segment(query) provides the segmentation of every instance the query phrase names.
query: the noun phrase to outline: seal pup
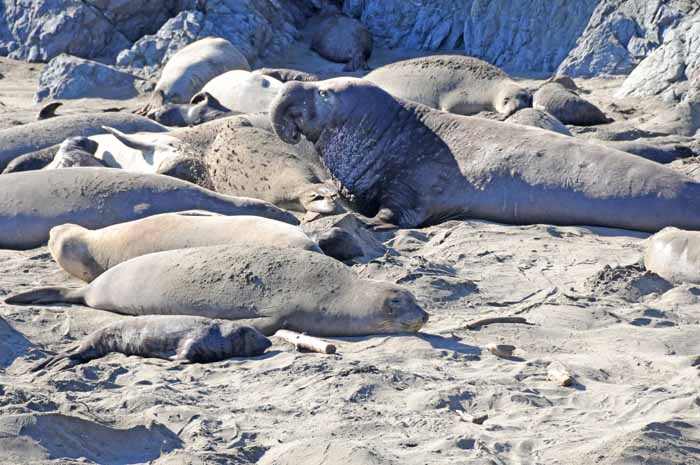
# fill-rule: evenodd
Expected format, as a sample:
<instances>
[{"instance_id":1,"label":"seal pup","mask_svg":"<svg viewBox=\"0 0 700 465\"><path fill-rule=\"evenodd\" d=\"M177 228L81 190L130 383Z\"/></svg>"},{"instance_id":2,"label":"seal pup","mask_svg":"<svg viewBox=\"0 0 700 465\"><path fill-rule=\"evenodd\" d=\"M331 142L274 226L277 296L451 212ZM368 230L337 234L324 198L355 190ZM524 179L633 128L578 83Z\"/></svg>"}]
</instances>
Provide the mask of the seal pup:
<instances>
[{"instance_id":1,"label":"seal pup","mask_svg":"<svg viewBox=\"0 0 700 465\"><path fill-rule=\"evenodd\" d=\"M380 67L368 74L365 79L379 86L396 97L425 105L437 109L457 114L471 115L484 111L496 112L508 116L521 109L530 107L532 99L529 91L515 82L504 72L495 66L473 57L446 55L436 55L427 57L405 60Z\"/></svg>"},{"instance_id":2,"label":"seal pup","mask_svg":"<svg viewBox=\"0 0 700 465\"><path fill-rule=\"evenodd\" d=\"M287 82L271 108L271 119L276 132L285 142L294 143L303 135L313 143L323 162L340 186L340 192L379 227L395 226L409 228L439 223L451 219L468 217L513 224L595 225L654 232L671 225L688 229L700 229L700 184L659 164L622 152L535 128L437 111L424 106L394 98L376 85L362 79L338 78L314 83Z\"/></svg>"},{"instance_id":3,"label":"seal pup","mask_svg":"<svg viewBox=\"0 0 700 465\"><path fill-rule=\"evenodd\" d=\"M532 108L525 108L520 110L519 110L507 118L505 122L513 124L517 124L539 128L551 131L568 136L572 136L572 135L568 128L560 121L555 117L545 111L539 110Z\"/></svg>"},{"instance_id":4,"label":"seal pup","mask_svg":"<svg viewBox=\"0 0 700 465\"><path fill-rule=\"evenodd\" d=\"M100 358L114 352L130 356L157 358L188 363L211 363L234 357L249 357L261 355L272 345L269 339L254 328L240 326L233 322L191 316L151 315L130 318L110 324L91 334L76 345L64 352L46 359L31 368L32 372L58 367L62 370Z\"/></svg>"},{"instance_id":5,"label":"seal pup","mask_svg":"<svg viewBox=\"0 0 700 465\"><path fill-rule=\"evenodd\" d=\"M75 224L65 224L53 227L49 233L48 248L52 256L62 269L83 281L90 282L107 270L134 257L167 250L228 244L238 245L292 248L321 252L316 243L297 227L283 222L256 216L226 216L204 211L192 211L160 214L95 230L91 230Z\"/></svg>"},{"instance_id":6,"label":"seal pup","mask_svg":"<svg viewBox=\"0 0 700 465\"><path fill-rule=\"evenodd\" d=\"M543 85L534 93L532 105L534 109L545 111L549 113L565 124L581 126L589 126L613 122L599 108L587 100L582 98L574 91L557 82L551 82Z\"/></svg>"},{"instance_id":7,"label":"seal pup","mask_svg":"<svg viewBox=\"0 0 700 465\"><path fill-rule=\"evenodd\" d=\"M294 224L299 224L293 215L266 202L254 199L226 196L174 178L166 176L128 172L123 170L79 167L75 168L23 172L3 175L0 184L0 248L13 249L27 249L42 245L48 240L50 229L61 224L72 223L91 229L96 229L161 213L200 209L228 215L257 215Z\"/></svg>"},{"instance_id":8,"label":"seal pup","mask_svg":"<svg viewBox=\"0 0 700 465\"><path fill-rule=\"evenodd\" d=\"M254 73L260 74L274 78L283 83L290 81L294 81L311 82L320 80L319 76L314 74L287 68L270 68L266 67L255 70Z\"/></svg>"},{"instance_id":9,"label":"seal pup","mask_svg":"<svg viewBox=\"0 0 700 465\"><path fill-rule=\"evenodd\" d=\"M54 158L44 169L55 169L81 166L88 167L106 167L94 155L97 149L98 144L88 138L82 137L74 137L65 140L59 147L59 149Z\"/></svg>"},{"instance_id":10,"label":"seal pup","mask_svg":"<svg viewBox=\"0 0 700 465\"><path fill-rule=\"evenodd\" d=\"M207 93L214 97L228 111L236 113L250 113L267 112L271 102L276 96L283 83L272 77L244 70L233 70L220 75L205 84L200 92L193 96L190 103L195 104L201 101Z\"/></svg>"},{"instance_id":11,"label":"seal pup","mask_svg":"<svg viewBox=\"0 0 700 465\"><path fill-rule=\"evenodd\" d=\"M194 42L181 49L172 56L164 66L153 93L151 103L141 110L141 114L147 114L152 108L156 108L168 103L188 103L193 96L202 89L205 84L217 76L228 71L237 69L250 70L250 66L245 56L227 40L214 37L209 37Z\"/></svg>"},{"instance_id":12,"label":"seal pup","mask_svg":"<svg viewBox=\"0 0 700 465\"><path fill-rule=\"evenodd\" d=\"M169 103L154 109L148 113L147 117L156 121L161 124L172 127L181 127L198 125L209 121L229 115L230 111L219 103L219 101L208 93L206 91L196 103L178 104Z\"/></svg>"},{"instance_id":13,"label":"seal pup","mask_svg":"<svg viewBox=\"0 0 700 465\"><path fill-rule=\"evenodd\" d=\"M5 301L10 304L74 303L127 315L147 315L152 314L187 315L238 321L241 325L254 327L269 336L281 328L318 336L357 336L402 332L417 332L429 318L409 291L391 283L364 279L339 261L321 254L303 250L224 245L158 252L134 258L112 268L82 288L74 289L56 287L39 289L15 295Z\"/></svg>"},{"instance_id":14,"label":"seal pup","mask_svg":"<svg viewBox=\"0 0 700 465\"><path fill-rule=\"evenodd\" d=\"M327 60L340 63L346 63L344 71L366 70L370 69L367 63L372 53L373 47L373 40L372 35L368 28L355 19L341 14L337 14L323 18L312 38L311 49Z\"/></svg>"},{"instance_id":15,"label":"seal pup","mask_svg":"<svg viewBox=\"0 0 700 465\"><path fill-rule=\"evenodd\" d=\"M144 117L126 113L87 113L83 114L60 116L36 122L0 130L0 170L4 170L7 165L18 156L50 147L61 143L71 137L86 137L104 133L103 126L109 126L125 132L166 132L167 128L150 119Z\"/></svg>"},{"instance_id":16,"label":"seal pup","mask_svg":"<svg viewBox=\"0 0 700 465\"><path fill-rule=\"evenodd\" d=\"M646 240L644 249L643 262L646 269L675 284L689 283L700 284L700 232L694 231L687 231L672 227L666 227Z\"/></svg>"}]
</instances>

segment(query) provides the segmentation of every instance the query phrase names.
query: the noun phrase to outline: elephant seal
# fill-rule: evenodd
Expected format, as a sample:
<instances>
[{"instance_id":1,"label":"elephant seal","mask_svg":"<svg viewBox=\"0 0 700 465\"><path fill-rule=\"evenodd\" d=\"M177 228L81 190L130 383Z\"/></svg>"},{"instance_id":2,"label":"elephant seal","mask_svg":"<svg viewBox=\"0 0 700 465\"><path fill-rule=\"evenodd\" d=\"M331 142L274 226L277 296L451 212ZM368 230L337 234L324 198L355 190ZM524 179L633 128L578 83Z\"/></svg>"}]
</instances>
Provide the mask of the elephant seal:
<instances>
[{"instance_id":1,"label":"elephant seal","mask_svg":"<svg viewBox=\"0 0 700 465\"><path fill-rule=\"evenodd\" d=\"M227 244L246 245L252 247L263 245L284 248L293 248L321 252L316 243L297 227L287 223L256 216L225 216L203 211L186 211L155 215L129 222L117 224L96 230L91 230L75 224L63 224L50 229L48 247L52 256L62 269L83 281L90 282L107 270L131 258L160 251Z\"/></svg>"},{"instance_id":2,"label":"elephant seal","mask_svg":"<svg viewBox=\"0 0 700 465\"><path fill-rule=\"evenodd\" d=\"M188 103L193 96L202 89L205 84L217 76L231 70L250 70L250 66L245 56L234 46L228 41L222 38L208 37L189 44L174 54L166 63L154 90L150 108L144 109L146 115L151 108L156 108L168 103Z\"/></svg>"},{"instance_id":3,"label":"elephant seal","mask_svg":"<svg viewBox=\"0 0 700 465\"><path fill-rule=\"evenodd\" d=\"M91 113L85 114L61 116L41 121L6 129L0 130L0 170L4 170L8 163L18 156L60 144L65 140L71 137L87 137L98 134L104 133L103 126L109 126L125 132L166 132L167 128L147 118L126 113Z\"/></svg>"},{"instance_id":4,"label":"elephant seal","mask_svg":"<svg viewBox=\"0 0 700 465\"><path fill-rule=\"evenodd\" d=\"M98 146L96 142L84 137L72 137L64 141L59 147L59 149L54 158L44 169L55 169L81 166L88 167L106 167L94 155Z\"/></svg>"},{"instance_id":5,"label":"elephant seal","mask_svg":"<svg viewBox=\"0 0 700 465\"><path fill-rule=\"evenodd\" d=\"M32 171L3 175L0 184L0 248L15 249L26 249L36 247L46 243L51 228L66 223L74 223L90 229L96 229L161 213L199 209L230 215L251 215L262 216L294 224L299 223L294 216L268 203L253 199L225 196L167 176L133 173L122 170L98 168L70 168L66 169Z\"/></svg>"},{"instance_id":6,"label":"elephant seal","mask_svg":"<svg viewBox=\"0 0 700 465\"><path fill-rule=\"evenodd\" d=\"M551 82L543 85L536 91L533 97L533 108L549 113L561 121L562 123L580 126L589 126L610 123L612 120L605 115L597 106L579 96L577 93L556 82Z\"/></svg>"},{"instance_id":7,"label":"elephant seal","mask_svg":"<svg viewBox=\"0 0 700 465\"><path fill-rule=\"evenodd\" d=\"M564 124L552 115L544 111L531 108L525 108L516 112L507 118L505 122L513 124L517 124L539 128L559 133L568 136L572 136L572 134Z\"/></svg>"},{"instance_id":8,"label":"elephant seal","mask_svg":"<svg viewBox=\"0 0 700 465\"><path fill-rule=\"evenodd\" d=\"M260 74L274 78L283 83L290 81L294 81L311 82L320 80L319 76L314 74L287 68L261 68L254 71L254 73Z\"/></svg>"},{"instance_id":9,"label":"elephant seal","mask_svg":"<svg viewBox=\"0 0 700 465\"><path fill-rule=\"evenodd\" d=\"M37 113L36 120L40 121L41 120L52 118L57 116L55 113L55 111L64 104L61 102L50 102L41 108L39 112Z\"/></svg>"},{"instance_id":10,"label":"elephant seal","mask_svg":"<svg viewBox=\"0 0 700 465\"><path fill-rule=\"evenodd\" d=\"M230 111L219 103L219 101L208 93L205 92L200 100L193 104L166 104L152 110L148 113L147 117L156 121L161 124L172 127L181 127L198 125L216 119L230 115Z\"/></svg>"},{"instance_id":11,"label":"elephant seal","mask_svg":"<svg viewBox=\"0 0 700 465\"><path fill-rule=\"evenodd\" d=\"M233 322L189 316L151 315L131 318L110 324L93 333L65 352L52 356L33 366L30 371L34 372L59 366L62 370L100 358L114 352L130 356L158 358L189 363L210 363L233 357L249 357L261 355L272 345L269 339L254 328L240 326Z\"/></svg>"},{"instance_id":12,"label":"elephant seal","mask_svg":"<svg viewBox=\"0 0 700 465\"><path fill-rule=\"evenodd\" d=\"M616 150L603 148L583 141L538 129L480 118L455 115L397 99L365 79L339 78L313 83L287 82L270 109L274 130L285 142L294 143L303 135L312 142L325 165L340 185L340 192L366 216L374 216L374 222L380 226L392 225L407 228L439 223L449 219L469 217L514 224L596 225L654 232L671 225L688 229L700 229L700 185L687 177L663 166Z\"/></svg>"},{"instance_id":13,"label":"elephant seal","mask_svg":"<svg viewBox=\"0 0 700 465\"><path fill-rule=\"evenodd\" d=\"M35 290L15 295L5 301L10 304L74 303L127 315L147 315L151 314L188 315L237 321L242 325L254 327L268 336L280 329L287 329L319 336L360 336L373 334L418 331L429 318L409 291L394 284L361 278L351 269L334 259L321 254L302 250L224 245L158 252L134 258L112 268L84 287L76 289L54 287Z\"/></svg>"},{"instance_id":14,"label":"elephant seal","mask_svg":"<svg viewBox=\"0 0 700 465\"><path fill-rule=\"evenodd\" d=\"M360 22L353 18L341 15L332 15L323 19L312 37L311 49L327 60L340 63L346 63L344 71L369 70L367 62L372 54L373 46L373 40L371 32Z\"/></svg>"},{"instance_id":15,"label":"elephant seal","mask_svg":"<svg viewBox=\"0 0 700 465\"><path fill-rule=\"evenodd\" d=\"M518 84L500 69L486 62L473 57L445 55L436 55L402 61L383 66L368 74L365 79L379 86L396 97L425 105L437 109L457 114L470 115L485 111L495 112L508 116L521 109L531 107L531 95L529 91Z\"/></svg>"},{"instance_id":16,"label":"elephant seal","mask_svg":"<svg viewBox=\"0 0 700 465\"><path fill-rule=\"evenodd\" d=\"M3 174L7 174L15 172L27 171L43 169L45 167L53 161L60 148L60 143L59 145L55 145L19 156L10 161L1 173Z\"/></svg>"},{"instance_id":17,"label":"elephant seal","mask_svg":"<svg viewBox=\"0 0 700 465\"><path fill-rule=\"evenodd\" d=\"M700 284L700 232L683 230L668 226L652 236L645 241L643 260L646 269L675 284L689 283Z\"/></svg>"},{"instance_id":18,"label":"elephant seal","mask_svg":"<svg viewBox=\"0 0 700 465\"><path fill-rule=\"evenodd\" d=\"M700 137L700 101L696 102L684 102L677 105L673 108L665 111L639 126L640 129L656 133L690 137Z\"/></svg>"},{"instance_id":19,"label":"elephant seal","mask_svg":"<svg viewBox=\"0 0 700 465\"><path fill-rule=\"evenodd\" d=\"M210 94L228 111L236 113L248 113L267 112L271 102L276 96L283 83L271 77L243 70L233 70L220 75L210 81L192 98L191 103L195 104L201 101L206 93Z\"/></svg>"}]
</instances>

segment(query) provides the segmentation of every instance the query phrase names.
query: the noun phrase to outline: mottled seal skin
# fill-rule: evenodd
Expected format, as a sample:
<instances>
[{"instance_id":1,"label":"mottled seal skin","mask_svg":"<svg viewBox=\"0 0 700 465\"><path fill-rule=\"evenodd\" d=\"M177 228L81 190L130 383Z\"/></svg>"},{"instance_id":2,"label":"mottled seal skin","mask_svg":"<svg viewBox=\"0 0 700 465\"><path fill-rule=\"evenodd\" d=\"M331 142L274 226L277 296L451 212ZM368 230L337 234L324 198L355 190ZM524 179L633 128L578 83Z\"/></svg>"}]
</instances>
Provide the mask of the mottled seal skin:
<instances>
[{"instance_id":1,"label":"mottled seal skin","mask_svg":"<svg viewBox=\"0 0 700 465\"><path fill-rule=\"evenodd\" d=\"M160 78L154 90L154 100L151 107L158 107L166 103L188 103L193 96L203 88L205 84L217 76L231 70L250 70L249 63L243 54L227 40L220 38L208 37L187 45L170 58L163 68Z\"/></svg>"},{"instance_id":2,"label":"mottled seal skin","mask_svg":"<svg viewBox=\"0 0 700 465\"><path fill-rule=\"evenodd\" d=\"M94 156L99 144L87 138L83 137L74 137L65 140L59 147L59 149L53 160L46 166L42 169L53 169L75 167L106 167L103 163Z\"/></svg>"},{"instance_id":3,"label":"mottled seal skin","mask_svg":"<svg viewBox=\"0 0 700 465\"><path fill-rule=\"evenodd\" d=\"M316 243L297 227L283 222L256 216L225 216L203 211L188 211L155 215L138 220L117 224L96 230L91 230L75 224L64 224L50 229L48 247L52 256L62 269L83 281L90 282L107 270L123 262L135 257L161 251L227 244L238 245L292 248L321 252Z\"/></svg>"},{"instance_id":4,"label":"mottled seal skin","mask_svg":"<svg viewBox=\"0 0 700 465\"><path fill-rule=\"evenodd\" d=\"M198 209L229 215L253 215L266 217L294 224L299 223L294 216L268 203L259 200L227 196L203 189L195 185L166 176L127 172L123 170L83 167L53 170L41 170L3 175L0 184L0 248L15 249L27 249L42 245L48 240L50 229L61 224L72 223L91 229L96 229L161 213Z\"/></svg>"},{"instance_id":5,"label":"mottled seal skin","mask_svg":"<svg viewBox=\"0 0 700 465\"><path fill-rule=\"evenodd\" d=\"M608 123L612 121L600 109L590 102L582 98L575 92L555 82L545 84L536 91L533 97L533 108L547 112L559 119L562 123L580 126L589 126Z\"/></svg>"},{"instance_id":6,"label":"mottled seal skin","mask_svg":"<svg viewBox=\"0 0 700 465\"><path fill-rule=\"evenodd\" d=\"M319 76L314 74L287 68L266 68L255 69L254 73L260 74L274 78L283 83L290 81L312 82L320 80Z\"/></svg>"},{"instance_id":7,"label":"mottled seal skin","mask_svg":"<svg viewBox=\"0 0 700 465\"><path fill-rule=\"evenodd\" d=\"M321 254L303 250L260 247L243 247L226 245L160 252L133 258L110 269L89 284L79 289L57 288L44 288L16 295L5 301L10 304L74 303L127 315L167 314L172 315L188 315L237 321L242 325L254 327L267 336L280 329L287 329L319 336L349 336L418 331L428 319L427 313L418 305L410 292L394 284L361 278L351 269L334 259Z\"/></svg>"},{"instance_id":8,"label":"mottled seal skin","mask_svg":"<svg viewBox=\"0 0 700 465\"><path fill-rule=\"evenodd\" d=\"M514 224L596 225L654 232L668 226L700 230L700 185L687 177L663 166L629 154L538 129L479 118L455 115L394 98L380 88L364 80L340 78L314 83L287 83L270 111L276 134L291 144L303 135L313 142L324 163L341 187L341 191L365 216L374 216L374 223L408 228L438 223L448 219L469 217Z\"/></svg>"},{"instance_id":9,"label":"mottled seal skin","mask_svg":"<svg viewBox=\"0 0 700 465\"><path fill-rule=\"evenodd\" d=\"M125 132L166 132L167 128L147 118L126 113L90 113L85 114L61 116L41 121L6 129L0 130L0 170L4 170L7 165L15 158L21 155L47 148L61 143L71 137L86 137L104 133L103 126L109 126Z\"/></svg>"},{"instance_id":10,"label":"mottled seal skin","mask_svg":"<svg viewBox=\"0 0 700 465\"><path fill-rule=\"evenodd\" d=\"M208 93L204 92L199 100L195 103L179 104L166 104L149 112L147 116L161 124L172 127L181 127L198 125L210 121L230 115L231 113L228 109L221 105L219 101Z\"/></svg>"},{"instance_id":11,"label":"mottled seal skin","mask_svg":"<svg viewBox=\"0 0 700 465\"><path fill-rule=\"evenodd\" d=\"M397 62L379 68L366 75L365 79L379 86L396 97L425 105L437 109L457 114L471 115L484 111L496 112L508 116L521 109L530 107L532 99L530 92L518 84L499 68L477 58L453 55L436 55Z\"/></svg>"},{"instance_id":12,"label":"mottled seal skin","mask_svg":"<svg viewBox=\"0 0 700 465\"><path fill-rule=\"evenodd\" d=\"M341 63L347 63L344 69L346 71L369 70L367 62L371 56L373 48L373 40L371 32L360 22L353 18L340 15L334 15L323 19L312 38L311 49L316 52L322 57L331 61Z\"/></svg>"},{"instance_id":13,"label":"mottled seal skin","mask_svg":"<svg viewBox=\"0 0 700 465\"><path fill-rule=\"evenodd\" d=\"M233 322L190 316L172 316L152 315L131 318L111 324L93 333L67 351L48 358L32 367L32 372L58 367L62 370L100 358L114 352L130 356L157 358L188 363L210 363L233 357L249 357L261 355L271 346L270 340L254 328L240 326Z\"/></svg>"},{"instance_id":14,"label":"mottled seal skin","mask_svg":"<svg viewBox=\"0 0 700 465\"><path fill-rule=\"evenodd\" d=\"M645 241L643 260L646 269L675 284L689 283L700 284L700 232L683 230L672 227L662 229Z\"/></svg>"},{"instance_id":15,"label":"mottled seal skin","mask_svg":"<svg viewBox=\"0 0 700 465\"><path fill-rule=\"evenodd\" d=\"M566 126L552 115L544 111L531 108L525 108L516 112L506 119L505 122L513 124L517 124L534 127L551 131L568 136L573 136Z\"/></svg>"},{"instance_id":16,"label":"mottled seal skin","mask_svg":"<svg viewBox=\"0 0 700 465\"><path fill-rule=\"evenodd\" d=\"M271 77L256 73L243 70L233 70L220 75L210 81L192 98L191 103L196 103L200 101L205 93L211 94L226 110L235 113L248 113L267 112L271 102L276 96L283 83Z\"/></svg>"}]
</instances>

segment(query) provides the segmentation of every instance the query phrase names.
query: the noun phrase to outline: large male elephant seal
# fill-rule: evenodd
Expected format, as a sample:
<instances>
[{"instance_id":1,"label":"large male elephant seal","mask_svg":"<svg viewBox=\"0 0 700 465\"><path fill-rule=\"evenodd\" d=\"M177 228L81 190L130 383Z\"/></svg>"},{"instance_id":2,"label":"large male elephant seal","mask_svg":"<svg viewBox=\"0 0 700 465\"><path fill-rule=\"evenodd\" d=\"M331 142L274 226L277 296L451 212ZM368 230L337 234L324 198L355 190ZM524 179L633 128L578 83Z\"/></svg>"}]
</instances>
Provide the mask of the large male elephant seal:
<instances>
[{"instance_id":1,"label":"large male elephant seal","mask_svg":"<svg viewBox=\"0 0 700 465\"><path fill-rule=\"evenodd\" d=\"M323 19L312 38L311 49L316 52L322 57L331 61L341 63L347 63L344 70L348 71L365 70L369 69L367 62L372 54L373 46L373 40L371 32L360 22L353 18L341 15L334 15Z\"/></svg>"},{"instance_id":2,"label":"large male elephant seal","mask_svg":"<svg viewBox=\"0 0 700 465\"><path fill-rule=\"evenodd\" d=\"M671 226L660 231L645 241L645 247L643 261L646 269L655 273L667 280L676 284L687 283L700 284L700 231L684 231Z\"/></svg>"},{"instance_id":3,"label":"large male elephant seal","mask_svg":"<svg viewBox=\"0 0 700 465\"><path fill-rule=\"evenodd\" d=\"M114 352L130 356L150 357L189 363L206 363L219 361L234 357L247 357L261 355L272 343L256 329L238 325L234 322L189 316L173 316L151 315L131 318L113 323L93 333L65 352L50 357L32 367L32 372L58 367L65 369L103 357Z\"/></svg>"},{"instance_id":4,"label":"large male elephant seal","mask_svg":"<svg viewBox=\"0 0 700 465\"><path fill-rule=\"evenodd\" d=\"M233 70L218 76L210 81L192 98L191 103L196 104L208 94L214 97L228 111L236 113L250 113L267 112L271 102L277 95L283 83L274 78L260 74L242 70Z\"/></svg>"},{"instance_id":5,"label":"large male elephant seal","mask_svg":"<svg viewBox=\"0 0 700 465\"><path fill-rule=\"evenodd\" d=\"M59 144L71 137L87 137L105 132L102 126L109 126L125 132L165 132L167 128L145 117L124 113L90 113L85 114L61 116L11 128L0 130L0 171L4 169L13 159L21 155L33 152Z\"/></svg>"},{"instance_id":6,"label":"large male elephant seal","mask_svg":"<svg viewBox=\"0 0 700 465\"><path fill-rule=\"evenodd\" d=\"M3 175L0 184L0 248L25 249L39 246L48 240L50 228L61 224L72 223L93 229L137 219L160 213L199 209L230 215L251 215L262 216L294 224L298 223L294 216L266 202L252 199L225 196L167 176L133 173L121 170L98 168L70 168L66 169L32 171Z\"/></svg>"},{"instance_id":7,"label":"large male elephant seal","mask_svg":"<svg viewBox=\"0 0 700 465\"><path fill-rule=\"evenodd\" d=\"M147 116L161 124L172 127L181 127L198 125L216 119L230 115L231 112L220 103L216 98L205 92L199 100L195 103L175 104L169 103L151 110Z\"/></svg>"},{"instance_id":8,"label":"large male elephant seal","mask_svg":"<svg viewBox=\"0 0 700 465\"><path fill-rule=\"evenodd\" d=\"M536 91L533 97L533 108L548 112L563 123L580 126L589 126L608 123L612 121L596 106L592 103L581 97L575 92L556 82L551 82L545 84Z\"/></svg>"},{"instance_id":9,"label":"large male elephant seal","mask_svg":"<svg viewBox=\"0 0 700 465\"><path fill-rule=\"evenodd\" d=\"M250 66L244 55L228 41L222 38L208 37L189 44L180 50L168 60L164 67L154 90L151 106L153 108L161 106L166 103L188 103L193 96L202 89L205 84L217 76L231 70L250 70Z\"/></svg>"},{"instance_id":10,"label":"large male elephant seal","mask_svg":"<svg viewBox=\"0 0 700 465\"><path fill-rule=\"evenodd\" d=\"M245 247L225 245L159 252L131 259L109 270L87 285L79 289L59 288L39 289L16 295L5 301L11 304L39 304L63 302L81 304L94 308L129 315L167 314L236 320L242 325L251 326L269 336L281 328L321 336L354 336L401 332L417 332L429 318L410 292L394 284L361 278L352 270L335 259L311 251L260 247Z\"/></svg>"},{"instance_id":11,"label":"large male elephant seal","mask_svg":"<svg viewBox=\"0 0 700 465\"><path fill-rule=\"evenodd\" d=\"M515 82L505 73L497 67L476 58L464 56L438 55L396 62L379 68L366 75L365 79L379 86L396 97L429 106L429 107L457 114L470 115L485 111L497 112L507 116L523 108L531 106L531 96L529 91Z\"/></svg>"},{"instance_id":12,"label":"large male elephant seal","mask_svg":"<svg viewBox=\"0 0 700 465\"><path fill-rule=\"evenodd\" d=\"M286 83L270 111L276 133L290 144L299 140L301 133L313 142L325 165L341 185L341 191L366 215L376 215L375 222L405 227L435 224L452 218L469 217L515 224L544 223L570 225L596 225L654 232L670 224L687 229L700 229L700 184L661 165L621 152L539 129L473 117L458 116L394 98L380 88L364 80L340 78L314 83Z\"/></svg>"},{"instance_id":13,"label":"large male elephant seal","mask_svg":"<svg viewBox=\"0 0 700 465\"><path fill-rule=\"evenodd\" d=\"M105 271L132 258L151 253L169 250L228 244L246 245L251 247L262 246L308 250L321 252L316 243L297 227L283 222L257 216L225 216L203 211L187 211L155 215L129 222L117 224L96 230L91 230L75 224L64 224L50 229L48 248L55 261L68 273L88 283Z\"/></svg>"}]
</instances>

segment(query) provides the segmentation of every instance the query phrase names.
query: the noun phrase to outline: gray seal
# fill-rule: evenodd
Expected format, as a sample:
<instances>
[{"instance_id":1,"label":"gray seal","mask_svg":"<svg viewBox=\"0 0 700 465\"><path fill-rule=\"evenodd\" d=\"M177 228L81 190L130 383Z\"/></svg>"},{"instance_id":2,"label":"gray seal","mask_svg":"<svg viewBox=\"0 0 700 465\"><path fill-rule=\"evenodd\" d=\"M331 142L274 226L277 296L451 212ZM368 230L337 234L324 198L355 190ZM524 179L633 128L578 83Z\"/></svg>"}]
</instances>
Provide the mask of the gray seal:
<instances>
[{"instance_id":1,"label":"gray seal","mask_svg":"<svg viewBox=\"0 0 700 465\"><path fill-rule=\"evenodd\" d=\"M82 166L87 167L106 167L103 163L94 156L98 146L96 142L84 137L71 137L60 144L59 149L54 158L44 169L52 169L74 167Z\"/></svg>"},{"instance_id":2,"label":"gray seal","mask_svg":"<svg viewBox=\"0 0 700 465\"><path fill-rule=\"evenodd\" d=\"M373 46L372 34L362 23L353 18L340 15L332 15L322 20L312 38L311 49L327 60L340 63L347 63L344 69L346 71L369 70L367 62L372 54Z\"/></svg>"},{"instance_id":3,"label":"gray seal","mask_svg":"<svg viewBox=\"0 0 700 465\"><path fill-rule=\"evenodd\" d=\"M60 116L11 128L0 130L0 170L4 170L8 163L18 156L50 147L61 143L68 138L77 136L86 137L104 133L103 126L109 126L128 133L135 132L166 132L167 128L147 118L127 113L90 113L86 114Z\"/></svg>"},{"instance_id":4,"label":"gray seal","mask_svg":"<svg viewBox=\"0 0 700 465\"><path fill-rule=\"evenodd\" d=\"M470 115L485 111L495 112L508 116L521 109L530 107L532 98L530 92L515 82L504 72L495 66L473 57L446 55L436 55L427 57L405 60L380 67L367 75L365 79L381 87L395 97L423 104L433 108L457 114Z\"/></svg>"},{"instance_id":5,"label":"gray seal","mask_svg":"<svg viewBox=\"0 0 700 465\"><path fill-rule=\"evenodd\" d=\"M572 136L572 134L564 124L552 115L544 111L531 108L525 108L516 112L507 118L505 122L513 124L518 124L527 126L536 127L568 136Z\"/></svg>"},{"instance_id":6,"label":"gray seal","mask_svg":"<svg viewBox=\"0 0 700 465\"><path fill-rule=\"evenodd\" d=\"M226 108L215 98L208 93L204 92L196 102L181 104L175 104L169 103L150 111L147 116L161 124L172 127L176 127L195 126L210 121L230 115L232 113Z\"/></svg>"},{"instance_id":7,"label":"gray seal","mask_svg":"<svg viewBox=\"0 0 700 465\"><path fill-rule=\"evenodd\" d=\"M62 370L100 358L114 352L130 356L157 358L188 363L210 363L233 357L249 357L261 355L271 346L270 340L253 328L240 326L232 322L189 316L172 316L153 315L130 318L113 323L93 333L68 350L55 356L50 357L32 367L32 372L58 367Z\"/></svg>"},{"instance_id":8,"label":"gray seal","mask_svg":"<svg viewBox=\"0 0 700 465\"><path fill-rule=\"evenodd\" d=\"M563 123L580 126L589 126L608 123L612 121L596 106L587 100L582 98L575 92L556 82L552 82L545 84L536 91L533 97L533 108L548 112Z\"/></svg>"},{"instance_id":9,"label":"gray seal","mask_svg":"<svg viewBox=\"0 0 700 465\"><path fill-rule=\"evenodd\" d=\"M302 134L312 141L323 162L340 186L342 192L365 216L374 216L374 224L407 228L440 223L450 219L468 217L513 224L597 225L653 232L670 225L688 229L700 229L700 185L684 175L642 158L547 131L480 118L455 115L397 99L368 81L350 78L339 78L315 83L288 82L270 109L274 130L284 140L293 144Z\"/></svg>"},{"instance_id":10,"label":"gray seal","mask_svg":"<svg viewBox=\"0 0 700 465\"><path fill-rule=\"evenodd\" d=\"M266 202L258 200L225 196L167 176L127 172L123 170L98 168L69 168L63 169L22 172L3 175L0 184L0 248L17 249L26 249L43 245L48 239L51 228L66 223L74 223L90 229L96 229L161 213L199 209L230 215L253 215L266 217L294 224L298 223L294 216Z\"/></svg>"},{"instance_id":11,"label":"gray seal","mask_svg":"<svg viewBox=\"0 0 700 465\"><path fill-rule=\"evenodd\" d=\"M5 300L9 304L74 303L127 315L167 314L172 315L188 315L237 321L242 325L253 327L270 336L282 328L318 336L353 336L418 331L428 319L427 313L418 305L410 292L394 284L361 278L354 271L335 259L310 251L261 247L245 247L225 245L159 252L134 258L112 268L82 288L74 289L56 287L39 289L16 295Z\"/></svg>"},{"instance_id":12,"label":"gray seal","mask_svg":"<svg viewBox=\"0 0 700 465\"><path fill-rule=\"evenodd\" d=\"M265 68L261 68L254 71L256 73L271 77L283 83L290 81L312 82L320 80L319 76L314 74L287 68L271 68L267 67Z\"/></svg>"},{"instance_id":13,"label":"gray seal","mask_svg":"<svg viewBox=\"0 0 700 465\"><path fill-rule=\"evenodd\" d=\"M672 227L663 229L646 240L644 249L643 262L646 269L675 284L689 283L700 284L700 232L683 230Z\"/></svg>"},{"instance_id":14,"label":"gray seal","mask_svg":"<svg viewBox=\"0 0 700 465\"><path fill-rule=\"evenodd\" d=\"M95 230L91 230L75 224L63 224L50 229L48 247L52 256L62 269L83 281L90 282L107 270L134 257L162 251L225 244L287 248L295 248L320 252L316 243L297 227L283 222L262 217L245 215L229 216L194 210L182 212L160 214Z\"/></svg>"}]
</instances>

